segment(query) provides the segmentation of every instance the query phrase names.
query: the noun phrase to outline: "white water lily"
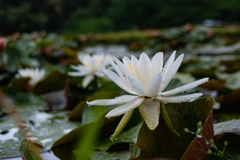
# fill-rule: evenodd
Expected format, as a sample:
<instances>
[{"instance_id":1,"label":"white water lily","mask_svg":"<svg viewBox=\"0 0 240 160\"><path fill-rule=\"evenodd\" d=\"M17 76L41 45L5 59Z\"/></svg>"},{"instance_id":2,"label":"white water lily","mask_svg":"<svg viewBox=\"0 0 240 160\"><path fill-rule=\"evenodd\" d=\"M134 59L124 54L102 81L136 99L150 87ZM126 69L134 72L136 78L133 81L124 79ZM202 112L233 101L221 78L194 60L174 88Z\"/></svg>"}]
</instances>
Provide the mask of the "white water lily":
<instances>
[{"instance_id":1,"label":"white water lily","mask_svg":"<svg viewBox=\"0 0 240 160\"><path fill-rule=\"evenodd\" d=\"M160 111L160 104L159 100L163 102L176 103L191 101L200 97L203 93L197 93L185 95L177 96L172 96L172 95L189 90L199 85L208 81L208 78L204 78L199 80L168 91L163 91L167 86L173 77L176 73L183 59L184 55L182 54L174 61L176 52L174 51L167 61L163 68L163 53L161 52L158 53L150 60L146 53L141 53L139 60L134 56L132 54L131 59L125 57L122 59L123 63L115 58L115 64L112 60L111 63L117 74L110 70L106 69L102 71L120 87L132 95L125 95L111 99L95 100L87 103L90 105L107 105L124 104L107 113L106 117L108 118L125 114L124 119L126 115L131 115L134 108L139 107L140 112L145 122L150 130L154 130L158 126Z\"/></svg>"},{"instance_id":2,"label":"white water lily","mask_svg":"<svg viewBox=\"0 0 240 160\"><path fill-rule=\"evenodd\" d=\"M45 70L39 70L38 68L32 69L34 68L28 68L24 69L19 69L17 74L14 76L17 78L30 78L29 83L33 88L39 81L43 80L43 77L45 73Z\"/></svg>"},{"instance_id":3,"label":"white water lily","mask_svg":"<svg viewBox=\"0 0 240 160\"><path fill-rule=\"evenodd\" d=\"M83 85L82 83L83 88L86 88L90 82L94 79L94 76L102 77L106 76L102 72L103 69L110 64L110 60L113 58L109 55L101 54L95 54L91 56L90 54L78 54L78 57L79 61L83 64L77 66L71 65L71 68L77 71L75 72L69 72L67 75L80 77L85 76L83 80Z\"/></svg>"}]
</instances>

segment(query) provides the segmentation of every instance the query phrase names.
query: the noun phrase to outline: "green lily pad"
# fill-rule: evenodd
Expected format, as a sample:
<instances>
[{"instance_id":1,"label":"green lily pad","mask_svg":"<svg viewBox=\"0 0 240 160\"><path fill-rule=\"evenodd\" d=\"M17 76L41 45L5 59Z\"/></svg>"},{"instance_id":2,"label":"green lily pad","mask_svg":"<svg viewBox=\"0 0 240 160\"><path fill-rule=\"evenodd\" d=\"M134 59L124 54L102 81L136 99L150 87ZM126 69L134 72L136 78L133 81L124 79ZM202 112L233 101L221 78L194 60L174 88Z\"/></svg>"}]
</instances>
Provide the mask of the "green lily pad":
<instances>
[{"instance_id":1,"label":"green lily pad","mask_svg":"<svg viewBox=\"0 0 240 160\"><path fill-rule=\"evenodd\" d=\"M225 86L233 90L239 89L240 87L240 80L239 82L240 76L240 71L232 73L231 74L225 73L216 72L217 77L222 80L226 81L225 84Z\"/></svg>"},{"instance_id":2,"label":"green lily pad","mask_svg":"<svg viewBox=\"0 0 240 160\"><path fill-rule=\"evenodd\" d=\"M40 153L42 152L42 147L40 145L29 140L23 139L23 141L21 143L20 149L22 156L23 157L28 160L42 160L42 159L39 154Z\"/></svg>"},{"instance_id":3,"label":"green lily pad","mask_svg":"<svg viewBox=\"0 0 240 160\"><path fill-rule=\"evenodd\" d=\"M227 121L236 119L240 119L240 113L236 112L232 113L214 113L214 119L221 121Z\"/></svg>"},{"instance_id":4,"label":"green lily pad","mask_svg":"<svg viewBox=\"0 0 240 160\"><path fill-rule=\"evenodd\" d=\"M195 79L191 74L187 73L181 73L179 72L175 74L174 77L175 78L181 80L182 84L185 84L190 83L194 81L195 81Z\"/></svg>"},{"instance_id":5,"label":"green lily pad","mask_svg":"<svg viewBox=\"0 0 240 160\"><path fill-rule=\"evenodd\" d=\"M210 90L217 90L220 94L222 93L224 94L229 93L233 90L231 89L226 86L225 85L222 81L218 80L209 80L208 82L200 85L201 87L206 88Z\"/></svg>"},{"instance_id":6,"label":"green lily pad","mask_svg":"<svg viewBox=\"0 0 240 160\"><path fill-rule=\"evenodd\" d=\"M38 82L34 88L34 93L41 94L49 92L63 89L65 84L66 77L61 73L57 70L54 70L52 71L45 77L43 81Z\"/></svg>"},{"instance_id":7,"label":"green lily pad","mask_svg":"<svg viewBox=\"0 0 240 160\"><path fill-rule=\"evenodd\" d=\"M141 150L139 157L136 159L152 159L157 158L186 159L194 157L198 157L202 159L206 157L209 147L203 138L199 138L195 136L188 133L185 133L184 128L187 128L192 131L197 131L197 124L199 121L203 122L202 134L209 140L214 138L213 132L212 115L212 107L214 104L214 100L211 96L207 98L201 98L192 102L188 102L176 104L166 104L166 110L169 116L176 131L179 133L181 137L177 136L174 132L173 134L166 125L161 115L159 121L159 126L153 131L149 130L144 122L141 129L140 129L136 146Z\"/></svg>"},{"instance_id":8,"label":"green lily pad","mask_svg":"<svg viewBox=\"0 0 240 160\"><path fill-rule=\"evenodd\" d=\"M240 157L239 142L240 144L240 120L233 120L224 122L214 124L214 132L215 136L214 138L214 142L218 148L218 149L222 151L224 147L224 144L227 140L228 144L225 149L224 154L225 157L219 157L213 154L207 156L207 160L217 159L222 160L239 159Z\"/></svg>"},{"instance_id":9,"label":"green lily pad","mask_svg":"<svg viewBox=\"0 0 240 160\"><path fill-rule=\"evenodd\" d=\"M29 85L29 78L14 78L11 83L10 85L12 89L12 90L17 91L27 91L30 86Z\"/></svg>"},{"instance_id":10,"label":"green lily pad","mask_svg":"<svg viewBox=\"0 0 240 160\"><path fill-rule=\"evenodd\" d=\"M119 152L113 152L109 153L109 152L98 151L94 151L91 155L90 159L93 160L116 160L114 159L119 160L125 160L129 159L130 155L130 152L129 151Z\"/></svg>"},{"instance_id":11,"label":"green lily pad","mask_svg":"<svg viewBox=\"0 0 240 160\"><path fill-rule=\"evenodd\" d=\"M11 97L15 103L16 108L27 123L31 129L33 135L39 139L39 143L45 148L50 148L55 141L81 124L78 122L69 122L68 117L69 111L63 111L59 112L49 113L43 111L48 109L48 106L44 100L39 96L31 93L20 92L16 92L11 95ZM12 120L8 115L1 115L0 120L0 133L7 133L5 134L0 134L1 139L0 146L0 158L3 158L15 156L19 156L20 154L18 149L22 139L23 138L20 133L19 130Z\"/></svg>"},{"instance_id":12,"label":"green lily pad","mask_svg":"<svg viewBox=\"0 0 240 160\"><path fill-rule=\"evenodd\" d=\"M240 120L231 120L229 121L223 122L215 124L214 125L214 132L215 136L218 135L220 135L224 133L234 133L239 135L240 137Z\"/></svg>"},{"instance_id":13,"label":"green lily pad","mask_svg":"<svg viewBox=\"0 0 240 160\"><path fill-rule=\"evenodd\" d=\"M71 120L77 121L81 121L82 120L83 112L87 105L86 101L92 101L98 99L111 99L116 97L120 95L119 92L109 91L104 91L96 93L95 94L87 98L87 99L80 102L77 105L73 110L70 115L69 118ZM96 108L102 108L101 112L100 114L98 113L100 116L105 112L111 108L104 106L92 106L89 108L87 108L92 115L86 114L85 116L84 114L83 121L87 120L85 119L89 117L92 117L93 113L94 114L97 114L96 112L94 113L94 108L96 111ZM83 123L86 124L86 122ZM86 110L85 112L87 112Z\"/></svg>"},{"instance_id":14,"label":"green lily pad","mask_svg":"<svg viewBox=\"0 0 240 160\"><path fill-rule=\"evenodd\" d=\"M240 89L236 89L238 90L235 90L227 94L223 95L223 94L217 97L216 100L217 101L221 104L221 106L220 110L223 111L233 112L240 111L239 104L240 106L240 98L239 100Z\"/></svg>"}]
</instances>

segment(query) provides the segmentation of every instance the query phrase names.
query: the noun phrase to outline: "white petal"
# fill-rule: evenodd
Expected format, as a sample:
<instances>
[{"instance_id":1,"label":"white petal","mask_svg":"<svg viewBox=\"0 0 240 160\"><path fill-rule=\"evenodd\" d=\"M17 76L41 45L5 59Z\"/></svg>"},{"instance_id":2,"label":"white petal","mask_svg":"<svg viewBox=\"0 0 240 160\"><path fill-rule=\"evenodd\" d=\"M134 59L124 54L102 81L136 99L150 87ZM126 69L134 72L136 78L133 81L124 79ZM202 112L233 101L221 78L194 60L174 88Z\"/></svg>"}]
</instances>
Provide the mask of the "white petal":
<instances>
[{"instance_id":1,"label":"white petal","mask_svg":"<svg viewBox=\"0 0 240 160\"><path fill-rule=\"evenodd\" d=\"M74 69L81 72L90 72L90 70L86 67L82 65L78 65L78 66L71 65L70 67L73 69Z\"/></svg>"},{"instance_id":2,"label":"white petal","mask_svg":"<svg viewBox=\"0 0 240 160\"><path fill-rule=\"evenodd\" d=\"M162 73L158 73L154 76L153 77L149 83L147 95L149 97L153 97L157 95L159 91L160 87L162 83Z\"/></svg>"},{"instance_id":3,"label":"white petal","mask_svg":"<svg viewBox=\"0 0 240 160\"><path fill-rule=\"evenodd\" d=\"M83 64L89 69L92 70L93 69L92 66L91 56L88 54L84 56Z\"/></svg>"},{"instance_id":4,"label":"white petal","mask_svg":"<svg viewBox=\"0 0 240 160\"><path fill-rule=\"evenodd\" d=\"M156 53L152 59L152 76L156 75L158 72L162 72L163 60L163 52L159 52L157 53Z\"/></svg>"},{"instance_id":5,"label":"white petal","mask_svg":"<svg viewBox=\"0 0 240 160\"><path fill-rule=\"evenodd\" d=\"M133 71L130 66L131 66L131 61L129 64L128 61L127 62L126 58L124 59L123 57L122 61L123 59L123 64L125 67L129 72L132 77L134 75Z\"/></svg>"},{"instance_id":6,"label":"white petal","mask_svg":"<svg viewBox=\"0 0 240 160\"><path fill-rule=\"evenodd\" d=\"M133 94L137 94L133 91L132 90L117 74L110 70L106 69L104 69L103 72L115 83L121 88L127 92Z\"/></svg>"},{"instance_id":7,"label":"white petal","mask_svg":"<svg viewBox=\"0 0 240 160\"><path fill-rule=\"evenodd\" d=\"M110 60L114 59L111 57L113 56L107 55L106 54L103 62L101 66L99 67L101 68L105 67L110 64Z\"/></svg>"},{"instance_id":8,"label":"white petal","mask_svg":"<svg viewBox=\"0 0 240 160\"><path fill-rule=\"evenodd\" d=\"M201 95L202 97L202 93L193 93L195 94L184 95L182 96L168 97L157 96L156 98L160 100L160 101L172 103L177 103L191 101L196 99L200 97Z\"/></svg>"},{"instance_id":9,"label":"white petal","mask_svg":"<svg viewBox=\"0 0 240 160\"><path fill-rule=\"evenodd\" d=\"M125 104L110 111L110 113L109 111L105 117L109 117L107 118L118 116L128 112L131 110L135 109L137 107L143 102L145 98L138 98Z\"/></svg>"},{"instance_id":10,"label":"white petal","mask_svg":"<svg viewBox=\"0 0 240 160\"><path fill-rule=\"evenodd\" d=\"M102 72L95 72L94 74L99 77L105 77L105 74Z\"/></svg>"},{"instance_id":11,"label":"white petal","mask_svg":"<svg viewBox=\"0 0 240 160\"><path fill-rule=\"evenodd\" d=\"M161 93L158 95L165 96L171 95L186 91L195 87L203 83L207 82L209 78L205 78L198 80L199 81L192 82L177 88L170 90L166 92Z\"/></svg>"},{"instance_id":12,"label":"white petal","mask_svg":"<svg viewBox=\"0 0 240 160\"><path fill-rule=\"evenodd\" d=\"M78 77L84 76L88 74L89 74L89 72L85 73L87 72L68 72L68 75L71 76L78 76L76 77L80 76Z\"/></svg>"},{"instance_id":13,"label":"white petal","mask_svg":"<svg viewBox=\"0 0 240 160\"><path fill-rule=\"evenodd\" d=\"M88 76L84 77L82 86L84 87L82 88L86 88L91 81L93 80L94 76L93 74L89 74L91 75L86 75Z\"/></svg>"},{"instance_id":14,"label":"white petal","mask_svg":"<svg viewBox=\"0 0 240 160\"><path fill-rule=\"evenodd\" d=\"M139 71L139 63L138 59L134 56L132 54L131 59L131 63L133 71L134 77L135 77L141 81L141 79Z\"/></svg>"},{"instance_id":15,"label":"white petal","mask_svg":"<svg viewBox=\"0 0 240 160\"><path fill-rule=\"evenodd\" d=\"M124 67L126 66L116 58L114 58L114 59L122 73L125 78L130 75L132 75L128 68Z\"/></svg>"},{"instance_id":16,"label":"white petal","mask_svg":"<svg viewBox=\"0 0 240 160\"><path fill-rule=\"evenodd\" d=\"M134 91L140 96L145 96L146 94L146 90L143 84L137 79L131 76L128 76L127 79L128 83L133 91Z\"/></svg>"},{"instance_id":17,"label":"white petal","mask_svg":"<svg viewBox=\"0 0 240 160\"><path fill-rule=\"evenodd\" d=\"M121 104L126 103L135 99L139 97L138 96L124 95L123 96L117 97L114 99L104 99L96 100L89 102L86 103L89 105L110 105Z\"/></svg>"},{"instance_id":18,"label":"white petal","mask_svg":"<svg viewBox=\"0 0 240 160\"><path fill-rule=\"evenodd\" d=\"M81 65L76 66L74 65L70 65L71 68L76 70L80 70L79 69Z\"/></svg>"},{"instance_id":19,"label":"white petal","mask_svg":"<svg viewBox=\"0 0 240 160\"><path fill-rule=\"evenodd\" d=\"M163 71L163 79L165 77L169 70L171 66L174 61L176 53L176 51L174 51L168 59L164 66Z\"/></svg>"},{"instance_id":20,"label":"white petal","mask_svg":"<svg viewBox=\"0 0 240 160\"><path fill-rule=\"evenodd\" d=\"M163 76L163 85L160 90L161 91L163 91L167 86L173 77L176 73L180 66L184 56L184 54L182 54L175 60L177 61L174 61L170 67L171 67L167 74L166 74L164 78Z\"/></svg>"},{"instance_id":21,"label":"white petal","mask_svg":"<svg viewBox=\"0 0 240 160\"><path fill-rule=\"evenodd\" d=\"M84 64L84 54L78 53L78 58L81 63Z\"/></svg>"},{"instance_id":22,"label":"white petal","mask_svg":"<svg viewBox=\"0 0 240 160\"><path fill-rule=\"evenodd\" d=\"M145 88L147 89L148 87L151 76L151 62L149 58L146 53L142 53L140 56L139 61L139 69L141 80Z\"/></svg>"},{"instance_id":23,"label":"white petal","mask_svg":"<svg viewBox=\"0 0 240 160\"><path fill-rule=\"evenodd\" d=\"M131 61L128 57L124 56L123 59L125 61L130 64L131 64Z\"/></svg>"},{"instance_id":24,"label":"white petal","mask_svg":"<svg viewBox=\"0 0 240 160\"><path fill-rule=\"evenodd\" d=\"M158 100L152 99L145 99L141 105L139 107L140 112L146 124L150 130L154 130L158 125L159 121L160 108L160 104Z\"/></svg>"},{"instance_id":25,"label":"white petal","mask_svg":"<svg viewBox=\"0 0 240 160\"><path fill-rule=\"evenodd\" d=\"M119 76L126 82L127 82L125 77L123 75L121 71L117 65L112 61L110 61L111 64Z\"/></svg>"}]
</instances>

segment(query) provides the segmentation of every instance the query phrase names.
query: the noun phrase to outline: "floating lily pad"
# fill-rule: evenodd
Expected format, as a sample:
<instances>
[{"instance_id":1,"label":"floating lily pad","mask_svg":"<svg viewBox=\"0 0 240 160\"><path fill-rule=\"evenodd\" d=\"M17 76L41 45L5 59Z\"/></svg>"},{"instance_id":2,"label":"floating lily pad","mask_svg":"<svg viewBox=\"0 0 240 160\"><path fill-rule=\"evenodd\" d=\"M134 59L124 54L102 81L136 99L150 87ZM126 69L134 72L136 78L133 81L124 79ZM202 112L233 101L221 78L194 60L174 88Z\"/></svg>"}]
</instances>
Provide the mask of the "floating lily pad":
<instances>
[{"instance_id":1,"label":"floating lily pad","mask_svg":"<svg viewBox=\"0 0 240 160\"><path fill-rule=\"evenodd\" d=\"M220 110L223 111L233 112L240 111L239 104L240 106L240 100L239 96L240 92L240 89L238 89L236 90L224 95L223 94L217 97L216 100L217 101L221 104L221 106Z\"/></svg>"},{"instance_id":2,"label":"floating lily pad","mask_svg":"<svg viewBox=\"0 0 240 160\"><path fill-rule=\"evenodd\" d=\"M240 120L232 120L230 121L223 122L215 124L214 125L214 132L215 136L214 138L214 142L218 148L218 149L222 151L224 147L224 143L227 142L228 142L228 144L224 152L224 157L219 157L213 154L207 156L207 160L217 159L221 160L240 159L240 152L239 148L240 138ZM213 152L216 152L214 149Z\"/></svg>"},{"instance_id":3,"label":"floating lily pad","mask_svg":"<svg viewBox=\"0 0 240 160\"><path fill-rule=\"evenodd\" d=\"M185 127L192 131L197 131L197 124L199 121L203 122L202 134L209 140L214 138L213 132L212 115L212 107L214 104L214 99L210 97L208 98L201 98L192 102L188 102L176 104L166 104L166 109L168 114L176 131L180 134L180 137L170 131L163 120L162 116L160 116L159 125L154 131L148 129L145 123L143 124L141 129L140 129L136 146L140 148L140 155L136 159L152 159L156 158L185 159L199 157L199 159L203 159L206 157L209 147L204 140L188 133L183 132Z\"/></svg>"},{"instance_id":4,"label":"floating lily pad","mask_svg":"<svg viewBox=\"0 0 240 160\"><path fill-rule=\"evenodd\" d=\"M81 122L83 114L82 116L84 110L87 105L86 101L92 101L98 99L111 99L116 97L120 95L119 94L118 92L110 91L101 91L103 92L99 92L89 97L85 100L82 101L77 104L77 105L73 110L70 115L69 119L72 120L76 121L76 120ZM91 110L91 112L94 112L94 108L99 108L103 106L93 106L87 110ZM106 109L105 105L102 111L101 109L101 115L105 112L111 108L107 107ZM87 117L85 116L89 117L93 116L88 114L83 116Z\"/></svg>"},{"instance_id":5,"label":"floating lily pad","mask_svg":"<svg viewBox=\"0 0 240 160\"><path fill-rule=\"evenodd\" d=\"M48 92L59 90L62 90L64 88L66 77L57 70L54 70L48 74L44 79L44 80L38 83L34 88L34 93L41 94Z\"/></svg>"},{"instance_id":6,"label":"floating lily pad","mask_svg":"<svg viewBox=\"0 0 240 160\"><path fill-rule=\"evenodd\" d=\"M50 148L55 141L72 130L81 124L78 122L68 122L68 116L69 112L64 111L52 113L47 113L43 111L48 109L46 102L39 96L29 93L17 92L12 95L12 98L14 101L17 109L20 113L31 129L33 135L39 139L39 143L45 147L43 148ZM1 139L0 144L0 158L12 157L13 156L20 156L19 149L22 138L23 138L19 132L19 129L15 125L12 120L8 115L2 115L0 118L0 135Z\"/></svg>"},{"instance_id":7,"label":"floating lily pad","mask_svg":"<svg viewBox=\"0 0 240 160\"><path fill-rule=\"evenodd\" d=\"M227 94L225 93L229 93L233 90L225 86L223 82L219 80L209 80L208 82L200 85L201 87L206 88L210 90L217 90L220 94L222 93Z\"/></svg>"}]
</instances>

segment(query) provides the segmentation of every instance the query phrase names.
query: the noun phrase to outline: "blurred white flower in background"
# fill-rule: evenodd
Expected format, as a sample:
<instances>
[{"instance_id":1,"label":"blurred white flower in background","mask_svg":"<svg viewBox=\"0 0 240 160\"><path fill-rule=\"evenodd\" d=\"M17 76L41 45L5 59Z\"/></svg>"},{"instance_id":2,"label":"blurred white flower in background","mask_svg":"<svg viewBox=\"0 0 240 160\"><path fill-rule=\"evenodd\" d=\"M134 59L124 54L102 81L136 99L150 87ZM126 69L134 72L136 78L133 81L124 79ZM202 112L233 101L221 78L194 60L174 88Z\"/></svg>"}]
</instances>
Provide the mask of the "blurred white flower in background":
<instances>
[{"instance_id":1,"label":"blurred white flower in background","mask_svg":"<svg viewBox=\"0 0 240 160\"><path fill-rule=\"evenodd\" d=\"M191 101L200 97L203 93L195 93L186 95L176 96L172 96L172 95L189 90L199 85L208 81L208 78L204 78L200 80L196 81L168 91L163 91L167 86L173 77L176 73L183 59L184 55L182 54L174 61L176 52L174 51L165 64L163 69L163 53L161 52L158 53L150 60L146 53L141 53L139 60L134 56L132 54L131 59L126 57L122 58L122 62L115 58L115 64L112 60L111 63L117 74L107 68L102 71L120 87L124 90L133 95L124 95L113 99L95 100L87 103L90 105L106 105L125 104L110 111L106 116L108 118L125 114L123 119L130 119L125 116L131 116L135 108L139 106L140 112L149 129L154 130L158 126L160 109L160 104L159 100L163 102L176 103Z\"/></svg>"},{"instance_id":2,"label":"blurred white flower in background","mask_svg":"<svg viewBox=\"0 0 240 160\"><path fill-rule=\"evenodd\" d=\"M34 68L36 69L30 68L27 68L23 69L19 69L17 74L14 76L17 78L30 78L29 83L33 88L39 81L43 80L44 74L45 74L45 70L39 70L39 68Z\"/></svg>"},{"instance_id":3,"label":"blurred white flower in background","mask_svg":"<svg viewBox=\"0 0 240 160\"><path fill-rule=\"evenodd\" d=\"M105 67L109 65L112 58L110 55L108 55L101 53L103 54L95 54L91 56L90 54L78 54L78 57L79 61L83 64L77 66L71 65L71 68L77 71L73 72L69 72L68 75L72 76L81 77L85 76L82 84L83 88L86 88L89 84L94 78L94 76L100 77L104 77L105 76L103 72L102 71Z\"/></svg>"}]
</instances>

